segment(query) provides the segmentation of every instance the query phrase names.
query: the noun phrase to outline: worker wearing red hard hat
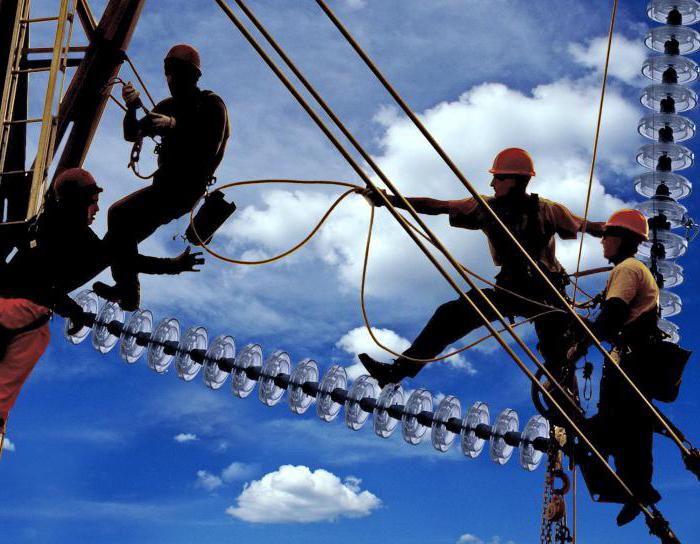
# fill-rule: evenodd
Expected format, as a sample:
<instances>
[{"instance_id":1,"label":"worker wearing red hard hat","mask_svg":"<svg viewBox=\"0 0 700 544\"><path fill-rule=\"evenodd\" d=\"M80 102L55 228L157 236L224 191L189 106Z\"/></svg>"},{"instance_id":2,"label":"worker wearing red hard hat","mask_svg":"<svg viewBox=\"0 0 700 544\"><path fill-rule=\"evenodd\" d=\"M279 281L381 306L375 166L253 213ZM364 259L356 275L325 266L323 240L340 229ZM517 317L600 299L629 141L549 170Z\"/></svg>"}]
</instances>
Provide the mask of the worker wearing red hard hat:
<instances>
[{"instance_id":1,"label":"worker wearing red hard hat","mask_svg":"<svg viewBox=\"0 0 700 544\"><path fill-rule=\"evenodd\" d=\"M42 212L22 234L12 241L17 250L9 262L0 264L0 430L14 404L22 386L46 348L49 340L48 320L53 311L71 320L76 331L82 326L83 310L67 294L93 278L111 263L112 253L105 243L89 228L99 210L99 195L102 191L91 174L80 168L72 168L61 173L47 192ZM203 262L199 255L185 251L179 257L164 259L137 255L136 264L138 271L155 274L177 274L190 270Z\"/></svg>"},{"instance_id":2,"label":"worker wearing red hard hat","mask_svg":"<svg viewBox=\"0 0 700 544\"><path fill-rule=\"evenodd\" d=\"M108 286L100 282L94 284L95 291L104 298L120 303L126 311L138 308L140 298L139 283L132 263L138 244L152 234L161 226L188 213L204 193L222 159L230 131L226 106L219 96L209 90L200 90L197 84L201 74L200 55L194 47L186 44L177 44L170 49L164 59L164 70L171 97L160 102L142 119L137 119L137 110L142 105L138 91L129 83L123 87L122 94L127 106L124 122L125 140L134 142L146 136L159 136L161 140L158 149L158 167L151 185L125 197L111 206L108 215L108 232L106 238L114 247L115 261L112 270L116 285Z\"/></svg>"},{"instance_id":3,"label":"worker wearing red hard hat","mask_svg":"<svg viewBox=\"0 0 700 544\"><path fill-rule=\"evenodd\" d=\"M565 206L527 193L528 182L535 173L533 160L524 149L508 148L497 154L490 170L494 195L485 199L540 268L563 293L567 279L564 269L555 256L555 234L564 239L575 239L584 226L584 220L571 213ZM486 235L494 263L501 268L496 277L496 288L482 290L488 298L505 316L531 317L543 311L538 302L556 306L560 303L498 225L474 198L459 200L439 200L428 198L407 198L418 213L432 215L448 214L451 226L473 230L481 230ZM410 359L432 359L448 346L484 324L468 302L459 298L440 306L409 348L392 364L381 363L364 354L359 355L360 360L371 374L383 385L390 382L397 383L406 377L414 377L421 369L423 365ZM552 313L534 320L539 340L538 348L550 368L560 367L566 359L568 326L569 322L565 313ZM490 321L497 319L494 313L477 292L469 291L467 295ZM600 237L603 233L603 223L588 222L585 229L588 234ZM382 206L382 199L370 192L367 196L375 206ZM400 199L390 195L389 200L397 207L406 208ZM535 302L529 302L502 289L514 292Z\"/></svg>"},{"instance_id":4,"label":"worker wearing red hard hat","mask_svg":"<svg viewBox=\"0 0 700 544\"><path fill-rule=\"evenodd\" d=\"M667 401L675 400L680 383L680 374L689 354L677 346L663 341L663 334L658 327L659 286L646 265L634 257L640 244L648 238L648 222L640 211L633 209L622 209L612 214L606 224L602 242L604 257L614 265L608 280L600 314L590 328L598 338L609 342L613 347L612 355L647 397ZM605 361L600 388L599 411L591 420L589 427L603 453L614 457L617 472L642 504L649 506L662 498L652 485L652 444L654 428L654 419L648 408L610 362ZM600 501L626 503L616 519L619 525L629 524L640 512L638 504L619 492L619 487L608 478L600 477L600 467L591 466L592 461L582 463L583 474L592 494L600 495ZM569 350L568 359L573 363L586 352L590 339L579 342ZM673 367L681 371L671 378L668 372Z\"/></svg>"}]
</instances>

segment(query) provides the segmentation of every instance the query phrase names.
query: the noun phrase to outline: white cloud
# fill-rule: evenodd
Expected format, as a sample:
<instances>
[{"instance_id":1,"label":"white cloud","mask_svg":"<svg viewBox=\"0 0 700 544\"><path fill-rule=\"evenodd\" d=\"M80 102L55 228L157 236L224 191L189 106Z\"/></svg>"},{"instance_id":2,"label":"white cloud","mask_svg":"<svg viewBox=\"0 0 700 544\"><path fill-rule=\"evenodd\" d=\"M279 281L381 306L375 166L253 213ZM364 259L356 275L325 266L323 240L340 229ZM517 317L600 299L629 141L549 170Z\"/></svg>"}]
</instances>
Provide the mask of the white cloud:
<instances>
[{"instance_id":1,"label":"white cloud","mask_svg":"<svg viewBox=\"0 0 700 544\"><path fill-rule=\"evenodd\" d=\"M367 490L361 491L359 487L361 481L353 476L343 481L335 475L323 469L312 471L306 466L283 465L277 470L247 484L237 499L237 507L231 506L225 511L231 516L253 523L305 523L325 521L332 521L341 517L357 518L367 516L381 505L381 500Z\"/></svg>"},{"instance_id":2,"label":"white cloud","mask_svg":"<svg viewBox=\"0 0 700 544\"><path fill-rule=\"evenodd\" d=\"M353 9L360 9L365 7L366 5L366 1L364 0L345 0L346 5L350 8Z\"/></svg>"},{"instance_id":3,"label":"white cloud","mask_svg":"<svg viewBox=\"0 0 700 544\"><path fill-rule=\"evenodd\" d=\"M608 75L630 84L636 84L641 78L641 67L648 53L640 39L629 39L619 34L615 34L613 38ZM604 68L608 37L606 36L593 39L586 44L572 43L568 44L568 51L576 62L585 67L593 69L602 74Z\"/></svg>"},{"instance_id":4,"label":"white cloud","mask_svg":"<svg viewBox=\"0 0 700 544\"><path fill-rule=\"evenodd\" d=\"M488 542L486 542L480 538L470 533L466 533L461 535L456 544L515 544L513 540L503 541L501 537L497 536L493 536Z\"/></svg>"},{"instance_id":5,"label":"white cloud","mask_svg":"<svg viewBox=\"0 0 700 544\"><path fill-rule=\"evenodd\" d=\"M213 491L217 489L223 485L223 482L221 478L204 470L198 470L197 473L197 479L194 486L207 490L205 491Z\"/></svg>"},{"instance_id":6,"label":"white cloud","mask_svg":"<svg viewBox=\"0 0 700 544\"><path fill-rule=\"evenodd\" d=\"M238 480L243 480L250 477L255 470L255 466L244 463L234 462L222 470L221 476L222 480L227 483Z\"/></svg>"},{"instance_id":7,"label":"white cloud","mask_svg":"<svg viewBox=\"0 0 700 544\"><path fill-rule=\"evenodd\" d=\"M4 440L3 451L10 452L15 452L16 450L16 445L7 437L5 437Z\"/></svg>"},{"instance_id":8,"label":"white cloud","mask_svg":"<svg viewBox=\"0 0 700 544\"><path fill-rule=\"evenodd\" d=\"M181 433L173 437L176 442L181 443L185 443L194 441L198 440L198 438L196 434L188 433Z\"/></svg>"}]
</instances>

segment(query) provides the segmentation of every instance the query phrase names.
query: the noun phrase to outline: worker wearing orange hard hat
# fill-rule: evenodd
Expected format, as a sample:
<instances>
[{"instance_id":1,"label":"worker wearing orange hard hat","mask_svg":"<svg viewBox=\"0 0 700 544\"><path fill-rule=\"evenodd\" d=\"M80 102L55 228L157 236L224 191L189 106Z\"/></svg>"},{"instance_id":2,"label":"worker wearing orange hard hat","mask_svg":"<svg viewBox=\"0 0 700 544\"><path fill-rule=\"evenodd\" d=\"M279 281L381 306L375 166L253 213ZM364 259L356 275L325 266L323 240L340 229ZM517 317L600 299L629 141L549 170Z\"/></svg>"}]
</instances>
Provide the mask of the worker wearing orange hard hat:
<instances>
[{"instance_id":1,"label":"worker wearing orange hard hat","mask_svg":"<svg viewBox=\"0 0 700 544\"><path fill-rule=\"evenodd\" d=\"M663 340L663 333L658 329L659 301L659 288L653 275L645 264L634 257L640 244L648 239L649 229L647 220L641 212L635 209L622 209L612 214L606 224L602 242L604 256L614 267L610 274L604 294L601 312L590 328L599 339L610 342L613 348L612 355L622 369L633 379L640 391L648 397L666 401L673 401L678 393L681 372L690 353ZM602 451L614 457L617 473L641 503L648 506L659 501L661 497L651 484L653 471L652 446L654 427L653 416L638 395L624 380L609 360L604 365L600 388L599 411L590 421L590 429ZM622 494L615 483L599 477L598 469L585 462L582 466L584 476L592 494L599 495L600 501L625 503L616 520L620 526L633 520L640 512L637 502ZM586 350L590 342L587 338L569 349L568 358L573 364ZM660 364L668 368L660 373Z\"/></svg>"},{"instance_id":2,"label":"worker wearing orange hard hat","mask_svg":"<svg viewBox=\"0 0 700 544\"><path fill-rule=\"evenodd\" d=\"M585 221L572 213L565 206L526 192L529 181L536 174L533 161L528 152L519 148L507 148L497 154L491 168L493 196L483 197L539 267L563 293L568 279L555 254L555 234L564 239L575 239L584 227L587 233L596 236L603 235L603 223ZM481 230L486 235L493 260L500 270L496 277L496 287L482 290L488 299L506 316L532 317L543 312L542 304L559 307L560 302L489 214L472 198L460 200L440 200L429 198L407 198L418 213L432 215L448 214L451 226L473 230ZM440 306L409 348L392 364L381 363L364 354L359 355L360 360L371 374L382 384L397 383L406 377L414 377L424 365L414 360L433 359L448 346L484 324L467 300L459 298ZM561 367L566 360L568 327L569 323L565 313L556 312L537 318L534 323L539 340L538 348L550 368ZM466 294L489 320L496 320L495 313L473 289ZM367 191L367 197L376 207L384 203L377 194ZM391 203L400 209L406 206L397 197L389 196Z\"/></svg>"},{"instance_id":3,"label":"worker wearing orange hard hat","mask_svg":"<svg viewBox=\"0 0 700 544\"><path fill-rule=\"evenodd\" d=\"M48 320L53 312L71 320L74 332L82 327L84 314L81 307L67 294L93 278L110 264L112 256L110 247L89 228L99 210L99 196L102 190L90 172L80 168L71 168L60 173L47 193L41 214L11 242L16 251L8 262L0 262L0 430L15 403L23 384L48 345L49 339ZM186 251L176 258L156 258L137 254L136 267L139 272L155 274L178 274L192 269L203 262L199 254Z\"/></svg>"},{"instance_id":4,"label":"worker wearing orange hard hat","mask_svg":"<svg viewBox=\"0 0 700 544\"><path fill-rule=\"evenodd\" d=\"M164 59L164 71L171 96L160 102L142 119L137 119L137 111L142 105L139 92L129 83L122 88L122 94L127 106L124 121L124 136L127 141L136 142L145 136L160 137L158 148L158 166L151 185L125 197L111 206L108 215L108 232L106 238L114 247L115 259L112 271L116 284L111 286L98 282L93 286L99 296L121 304L125 310L136 310L140 301L140 289L133 263L138 244L152 234L161 226L184 215L191 210L204 193L222 159L230 132L226 107L222 99L211 91L199 89L198 80L202 74L200 55L195 48L187 44L177 44L170 49Z\"/></svg>"}]
</instances>

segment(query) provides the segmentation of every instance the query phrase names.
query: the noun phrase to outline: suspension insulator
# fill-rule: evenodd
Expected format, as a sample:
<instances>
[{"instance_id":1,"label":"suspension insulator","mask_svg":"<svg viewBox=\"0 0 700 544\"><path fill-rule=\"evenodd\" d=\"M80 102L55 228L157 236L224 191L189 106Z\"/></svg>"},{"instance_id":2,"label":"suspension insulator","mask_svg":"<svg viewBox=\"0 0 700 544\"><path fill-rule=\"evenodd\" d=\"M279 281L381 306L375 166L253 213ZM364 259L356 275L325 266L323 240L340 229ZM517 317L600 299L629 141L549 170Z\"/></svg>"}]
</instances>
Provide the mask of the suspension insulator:
<instances>
[{"instance_id":1,"label":"suspension insulator","mask_svg":"<svg viewBox=\"0 0 700 544\"><path fill-rule=\"evenodd\" d=\"M230 369L222 368L224 360L234 360L236 353L236 349L234 337L227 335L221 335L216 338L209 347L205 356L203 376L206 386L215 390L223 386L229 375Z\"/></svg>"},{"instance_id":2,"label":"suspension insulator","mask_svg":"<svg viewBox=\"0 0 700 544\"><path fill-rule=\"evenodd\" d=\"M666 143L681 142L689 139L695 136L696 130L696 125L691 119L677 114L669 114L656 113L642 117L638 125L638 131L642 136L661 143ZM662 136L667 133L671 136Z\"/></svg>"},{"instance_id":3,"label":"suspension insulator","mask_svg":"<svg viewBox=\"0 0 700 544\"><path fill-rule=\"evenodd\" d=\"M96 294L90 290L83 290L73 299L82 309L85 314L95 317L97 315L99 306L99 300ZM64 325L64 336L70 343L76 345L81 343L87 338L93 328L86 324L73 334L69 334L69 330L73 329L73 323L70 319L66 319Z\"/></svg>"},{"instance_id":4,"label":"suspension insulator","mask_svg":"<svg viewBox=\"0 0 700 544\"><path fill-rule=\"evenodd\" d=\"M96 325L93 330L92 341L93 347L101 353L106 354L116 345L123 330L125 319L125 313L118 304L111 302L106 302L101 309L96 319Z\"/></svg>"},{"instance_id":5,"label":"suspension insulator","mask_svg":"<svg viewBox=\"0 0 700 544\"><path fill-rule=\"evenodd\" d=\"M686 169L693 165L694 161L694 155L692 151L683 145L670 143L655 143L644 145L638 149L636 160L639 164L649 169L661 171L676 171Z\"/></svg>"},{"instance_id":6,"label":"suspension insulator","mask_svg":"<svg viewBox=\"0 0 700 544\"><path fill-rule=\"evenodd\" d=\"M180 339L180 326L179 321L175 318L164 318L158 325L152 335L148 347L148 353L147 358L149 367L154 371L161 374L166 372L176 354Z\"/></svg>"},{"instance_id":7,"label":"suspension insulator","mask_svg":"<svg viewBox=\"0 0 700 544\"><path fill-rule=\"evenodd\" d=\"M647 58L642 67L642 74L649 79L667 84L689 84L697 80L700 73L697 63L685 57L674 55L662 55Z\"/></svg>"},{"instance_id":8,"label":"suspension insulator","mask_svg":"<svg viewBox=\"0 0 700 544\"><path fill-rule=\"evenodd\" d=\"M285 376L289 377L291 373L291 360L287 352L281 350L277 350L271 354L265 362L262 367L258 385L258 390L259 400L264 404L268 406L273 406L280 401L286 389L279 381L280 377Z\"/></svg>"},{"instance_id":9,"label":"suspension insulator","mask_svg":"<svg viewBox=\"0 0 700 544\"><path fill-rule=\"evenodd\" d=\"M686 197L691 193L692 185L690 181L683 176L669 172L657 172L655 171L642 174L636 177L634 181L635 190L640 194L648 198L655 196L660 186L664 186L668 192L668 196L676 200L679 200Z\"/></svg>"},{"instance_id":10,"label":"suspension insulator","mask_svg":"<svg viewBox=\"0 0 700 544\"><path fill-rule=\"evenodd\" d=\"M368 419L370 411L365 410L372 404L376 405L376 400L381 392L377 380L367 375L362 375L355 380L345 403L345 422L348 428L356 431L361 429Z\"/></svg>"},{"instance_id":11,"label":"suspension insulator","mask_svg":"<svg viewBox=\"0 0 700 544\"><path fill-rule=\"evenodd\" d=\"M305 390L305 384L318 384L319 375L318 364L313 360L308 358L303 360L295 367L290 376L290 381L288 391L288 404L291 411L297 414L303 414L309 407L315 398Z\"/></svg>"},{"instance_id":12,"label":"suspension insulator","mask_svg":"<svg viewBox=\"0 0 700 544\"><path fill-rule=\"evenodd\" d=\"M431 440L434 448L439 451L443 452L447 451L454 441L457 436L457 434L449 429L450 420L461 420L461 405L459 399L453 396L448 395L440 402L434 415L434 419L431 431Z\"/></svg>"},{"instance_id":13,"label":"suspension insulator","mask_svg":"<svg viewBox=\"0 0 700 544\"><path fill-rule=\"evenodd\" d=\"M664 318L673 316L679 314L682 310L682 300L678 295L672 292L664 290L659 291L659 304L661 315Z\"/></svg>"},{"instance_id":14,"label":"suspension insulator","mask_svg":"<svg viewBox=\"0 0 700 544\"><path fill-rule=\"evenodd\" d=\"M677 25L692 25L700 20L700 4L695 0L652 0L647 7L647 16L656 22Z\"/></svg>"},{"instance_id":15,"label":"suspension insulator","mask_svg":"<svg viewBox=\"0 0 700 544\"><path fill-rule=\"evenodd\" d=\"M469 409L464 419L461 440L462 453L466 456L473 459L479 456L483 450L485 443L485 438L480 430L488 427L490 420L489 408L485 403L477 401Z\"/></svg>"},{"instance_id":16,"label":"suspension insulator","mask_svg":"<svg viewBox=\"0 0 700 544\"><path fill-rule=\"evenodd\" d=\"M681 27L673 25L666 25L650 29L647 33L644 42L648 48L661 53L668 53L669 47L673 47L676 52L670 54L688 55L700 51L700 33L693 29L688 27ZM677 45L668 46L669 42L673 43L674 39Z\"/></svg>"},{"instance_id":17,"label":"suspension insulator","mask_svg":"<svg viewBox=\"0 0 700 544\"><path fill-rule=\"evenodd\" d=\"M254 388L262 366L263 360L262 347L258 344L249 344L245 346L236 359L236 366L232 372L231 385L233 394L240 398L245 398L250 395Z\"/></svg>"},{"instance_id":18,"label":"suspension insulator","mask_svg":"<svg viewBox=\"0 0 700 544\"><path fill-rule=\"evenodd\" d=\"M148 310L138 310L133 313L120 338L120 355L125 362L131 364L135 363L147 349L148 342L143 342L142 339L150 339L153 328L153 314Z\"/></svg>"},{"instance_id":19,"label":"suspension insulator","mask_svg":"<svg viewBox=\"0 0 700 544\"><path fill-rule=\"evenodd\" d=\"M317 399L317 414L320 419L329 422L333 420L338 414L343 404L335 399L333 393L338 389L347 391L347 374L345 368L339 365L333 365L328 369L319 385L319 389Z\"/></svg>"},{"instance_id":20,"label":"suspension insulator","mask_svg":"<svg viewBox=\"0 0 700 544\"><path fill-rule=\"evenodd\" d=\"M432 413L433 403L432 396L430 392L424 389L416 389L409 397L404 408L404 413L402 419L402 433L404 440L410 444L415 445L421 442L428 429L431 425L427 425L421 421L420 415L426 412Z\"/></svg>"},{"instance_id":21,"label":"suspension insulator","mask_svg":"<svg viewBox=\"0 0 700 544\"><path fill-rule=\"evenodd\" d=\"M645 87L642 91L640 97L640 102L646 107L656 112L668 114L681 113L695 108L698 102L698 98L696 93L693 89L680 85L655 84Z\"/></svg>"},{"instance_id":22,"label":"suspension insulator","mask_svg":"<svg viewBox=\"0 0 700 544\"><path fill-rule=\"evenodd\" d=\"M404 403L404 391L400 384L388 384L383 389L378 397L377 404L373 412L373 426L375 434L383 438L388 438L395 430L398 425L400 420L392 411L392 407L397 406L403 407Z\"/></svg>"},{"instance_id":23,"label":"suspension insulator","mask_svg":"<svg viewBox=\"0 0 700 544\"><path fill-rule=\"evenodd\" d=\"M202 364L208 347L208 334L206 328L198 326L192 326L185 334L180 344L176 358L176 365L179 378L185 381L190 381L194 379L202 368ZM199 356L201 353L201 360Z\"/></svg>"}]
</instances>

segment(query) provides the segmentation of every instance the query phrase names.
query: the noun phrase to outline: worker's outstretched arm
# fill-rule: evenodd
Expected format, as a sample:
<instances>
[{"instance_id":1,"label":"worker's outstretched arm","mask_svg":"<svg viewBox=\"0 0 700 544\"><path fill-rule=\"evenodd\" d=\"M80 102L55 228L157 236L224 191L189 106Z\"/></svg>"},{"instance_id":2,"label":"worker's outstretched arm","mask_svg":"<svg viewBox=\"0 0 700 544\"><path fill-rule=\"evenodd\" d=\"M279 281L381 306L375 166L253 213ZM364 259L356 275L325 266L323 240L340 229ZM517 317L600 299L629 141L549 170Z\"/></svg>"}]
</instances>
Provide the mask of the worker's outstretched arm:
<instances>
[{"instance_id":1,"label":"worker's outstretched arm","mask_svg":"<svg viewBox=\"0 0 700 544\"><path fill-rule=\"evenodd\" d=\"M588 234L597 238L601 238L605 231L605 222L598 222L586 220L585 222L585 230L582 224L581 230L583 233L584 229L586 234Z\"/></svg>"},{"instance_id":2,"label":"worker's outstretched arm","mask_svg":"<svg viewBox=\"0 0 700 544\"><path fill-rule=\"evenodd\" d=\"M419 214L434 215L446 214L450 213L450 208L449 201L435 199L424 197L410 197L406 199ZM381 207L385 204L383 199L371 189L366 189L362 194L367 197L370 202L375 206ZM407 209L407 207L401 199L396 196L387 194L386 191L382 190L393 206L402 209Z\"/></svg>"},{"instance_id":3,"label":"worker's outstretched arm","mask_svg":"<svg viewBox=\"0 0 700 544\"><path fill-rule=\"evenodd\" d=\"M181 254L173 258L160 258L138 254L136 262L137 270L142 273L151 274L165 274L174 275L186 272L198 272L197 266L204 264L204 259L201 252L196 252L192 253L189 245Z\"/></svg>"}]
</instances>

